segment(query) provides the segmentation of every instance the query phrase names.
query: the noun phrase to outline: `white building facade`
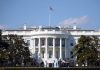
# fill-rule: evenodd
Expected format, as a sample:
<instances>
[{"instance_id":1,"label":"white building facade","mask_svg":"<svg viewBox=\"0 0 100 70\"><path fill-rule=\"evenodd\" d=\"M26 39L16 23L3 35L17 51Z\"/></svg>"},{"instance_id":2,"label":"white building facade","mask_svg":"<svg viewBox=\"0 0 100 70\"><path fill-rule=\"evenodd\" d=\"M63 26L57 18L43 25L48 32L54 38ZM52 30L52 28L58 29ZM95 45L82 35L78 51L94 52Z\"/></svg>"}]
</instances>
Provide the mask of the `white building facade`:
<instances>
[{"instance_id":1,"label":"white building facade","mask_svg":"<svg viewBox=\"0 0 100 70\"><path fill-rule=\"evenodd\" d=\"M81 35L89 35L87 36L93 35L98 37L99 39L100 37L100 31L90 30L85 30L77 28L76 27L75 25L73 28L63 27L46 27L38 26L40 27L27 28L25 25L23 29L9 30L3 30L2 35L14 34L18 35L22 35L24 40L28 43L28 45L30 52L32 55L32 57L36 57L40 60L38 61L41 62L43 61L45 67L49 67L51 63L52 65L52 67L58 67L58 61L61 60L69 59L72 60L74 59L72 55L73 55L72 49L75 45L76 44L78 43L78 39L79 39Z\"/></svg>"}]
</instances>

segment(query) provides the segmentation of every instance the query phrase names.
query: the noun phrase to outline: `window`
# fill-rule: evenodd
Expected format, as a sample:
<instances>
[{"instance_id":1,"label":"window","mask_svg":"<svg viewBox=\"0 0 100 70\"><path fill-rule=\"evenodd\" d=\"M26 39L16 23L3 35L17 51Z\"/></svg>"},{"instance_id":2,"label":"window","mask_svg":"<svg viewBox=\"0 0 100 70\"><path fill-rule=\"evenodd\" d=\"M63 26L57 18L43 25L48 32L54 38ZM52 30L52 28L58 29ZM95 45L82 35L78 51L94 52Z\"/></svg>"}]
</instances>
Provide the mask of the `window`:
<instances>
[{"instance_id":1,"label":"window","mask_svg":"<svg viewBox=\"0 0 100 70\"><path fill-rule=\"evenodd\" d=\"M44 51L42 51L42 58L44 58Z\"/></svg>"},{"instance_id":2,"label":"window","mask_svg":"<svg viewBox=\"0 0 100 70\"><path fill-rule=\"evenodd\" d=\"M53 46L53 38L48 38L48 46Z\"/></svg>"},{"instance_id":3,"label":"window","mask_svg":"<svg viewBox=\"0 0 100 70\"><path fill-rule=\"evenodd\" d=\"M59 58L59 53L60 52L56 51L56 58Z\"/></svg>"},{"instance_id":4,"label":"window","mask_svg":"<svg viewBox=\"0 0 100 70\"><path fill-rule=\"evenodd\" d=\"M65 51L63 51L62 56L64 59L65 57Z\"/></svg>"},{"instance_id":5,"label":"window","mask_svg":"<svg viewBox=\"0 0 100 70\"><path fill-rule=\"evenodd\" d=\"M55 41L55 46L60 46L60 38L56 38Z\"/></svg>"},{"instance_id":6,"label":"window","mask_svg":"<svg viewBox=\"0 0 100 70\"><path fill-rule=\"evenodd\" d=\"M73 53L74 52L70 51L70 58L73 58Z\"/></svg>"},{"instance_id":7,"label":"window","mask_svg":"<svg viewBox=\"0 0 100 70\"><path fill-rule=\"evenodd\" d=\"M70 43L70 46L73 46L73 43Z\"/></svg>"},{"instance_id":8,"label":"window","mask_svg":"<svg viewBox=\"0 0 100 70\"><path fill-rule=\"evenodd\" d=\"M35 46L38 46L39 39L37 38L35 38Z\"/></svg>"},{"instance_id":9,"label":"window","mask_svg":"<svg viewBox=\"0 0 100 70\"><path fill-rule=\"evenodd\" d=\"M49 58L53 57L52 56L52 51L49 51Z\"/></svg>"},{"instance_id":10,"label":"window","mask_svg":"<svg viewBox=\"0 0 100 70\"><path fill-rule=\"evenodd\" d=\"M38 57L38 49L37 51L36 49L35 54L36 60Z\"/></svg>"},{"instance_id":11,"label":"window","mask_svg":"<svg viewBox=\"0 0 100 70\"><path fill-rule=\"evenodd\" d=\"M75 40L71 39L70 42L70 46L74 46L74 44Z\"/></svg>"},{"instance_id":12,"label":"window","mask_svg":"<svg viewBox=\"0 0 100 70\"><path fill-rule=\"evenodd\" d=\"M45 38L41 38L41 46L44 46L45 44Z\"/></svg>"},{"instance_id":13,"label":"window","mask_svg":"<svg viewBox=\"0 0 100 70\"><path fill-rule=\"evenodd\" d=\"M62 38L62 47L65 47L65 38Z\"/></svg>"},{"instance_id":14,"label":"window","mask_svg":"<svg viewBox=\"0 0 100 70\"><path fill-rule=\"evenodd\" d=\"M27 40L28 47L30 44L30 40Z\"/></svg>"}]
</instances>

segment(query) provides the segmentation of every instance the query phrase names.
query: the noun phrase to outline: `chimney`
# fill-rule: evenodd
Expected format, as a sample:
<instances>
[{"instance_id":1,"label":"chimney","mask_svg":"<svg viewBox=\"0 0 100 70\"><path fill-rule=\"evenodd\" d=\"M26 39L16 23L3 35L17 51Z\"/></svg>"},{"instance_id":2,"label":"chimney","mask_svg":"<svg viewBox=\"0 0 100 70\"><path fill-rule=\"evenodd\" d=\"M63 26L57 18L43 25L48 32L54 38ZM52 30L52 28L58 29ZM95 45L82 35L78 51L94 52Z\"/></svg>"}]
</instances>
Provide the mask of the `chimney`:
<instances>
[{"instance_id":1,"label":"chimney","mask_svg":"<svg viewBox=\"0 0 100 70\"><path fill-rule=\"evenodd\" d=\"M42 26L39 26L39 30L43 29L42 28Z\"/></svg>"},{"instance_id":2,"label":"chimney","mask_svg":"<svg viewBox=\"0 0 100 70\"><path fill-rule=\"evenodd\" d=\"M74 25L73 28L74 30L77 29L76 25Z\"/></svg>"},{"instance_id":3,"label":"chimney","mask_svg":"<svg viewBox=\"0 0 100 70\"><path fill-rule=\"evenodd\" d=\"M26 29L26 25L25 23L23 27L24 29L25 31Z\"/></svg>"}]
</instances>

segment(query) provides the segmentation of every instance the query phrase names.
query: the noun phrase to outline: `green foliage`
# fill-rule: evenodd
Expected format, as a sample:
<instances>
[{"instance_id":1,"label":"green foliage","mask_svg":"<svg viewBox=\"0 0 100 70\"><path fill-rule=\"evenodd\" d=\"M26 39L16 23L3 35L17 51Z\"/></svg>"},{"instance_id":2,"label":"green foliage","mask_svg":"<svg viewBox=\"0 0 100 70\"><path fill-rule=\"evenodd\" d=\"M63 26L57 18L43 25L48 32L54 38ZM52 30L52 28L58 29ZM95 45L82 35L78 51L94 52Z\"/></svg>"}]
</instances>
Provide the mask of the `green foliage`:
<instances>
[{"instance_id":1,"label":"green foliage","mask_svg":"<svg viewBox=\"0 0 100 70\"><path fill-rule=\"evenodd\" d=\"M0 42L2 37L2 35L1 37L2 33L2 30L0 30Z\"/></svg>"},{"instance_id":2,"label":"green foliage","mask_svg":"<svg viewBox=\"0 0 100 70\"><path fill-rule=\"evenodd\" d=\"M36 60L34 57L34 59L30 57L30 52L28 46L27 48L28 44L24 42L23 36L13 35L4 35L2 36L1 30L0 32L0 66L4 66L2 67L8 66L6 67L12 66L10 67L15 66L13 67L18 66L31 66L35 67L39 66L39 65Z\"/></svg>"},{"instance_id":3,"label":"green foliage","mask_svg":"<svg viewBox=\"0 0 100 70\"><path fill-rule=\"evenodd\" d=\"M98 46L100 40L96 37L94 36L83 36L83 35L79 38L78 42L77 46L76 44L73 50L75 57L77 56L77 62L79 65L87 63L89 65L93 65L93 63L97 61L99 59L98 55L100 52L99 50L98 52L98 48L100 48L99 44Z\"/></svg>"},{"instance_id":4,"label":"green foliage","mask_svg":"<svg viewBox=\"0 0 100 70\"><path fill-rule=\"evenodd\" d=\"M2 40L0 42L0 66L22 66L24 64L25 67L29 61L30 62L31 62L30 53L26 43L24 41L22 37L23 36L13 35L4 35L6 36L2 36Z\"/></svg>"}]
</instances>

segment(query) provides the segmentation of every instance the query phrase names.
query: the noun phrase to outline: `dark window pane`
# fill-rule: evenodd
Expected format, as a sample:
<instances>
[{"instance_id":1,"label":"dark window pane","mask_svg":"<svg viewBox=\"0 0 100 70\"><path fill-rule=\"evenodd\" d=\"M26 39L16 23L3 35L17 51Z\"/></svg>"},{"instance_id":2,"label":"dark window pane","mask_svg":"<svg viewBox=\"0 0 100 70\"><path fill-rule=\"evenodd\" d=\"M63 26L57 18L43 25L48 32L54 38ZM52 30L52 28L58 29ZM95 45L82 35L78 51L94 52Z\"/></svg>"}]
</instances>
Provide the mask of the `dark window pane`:
<instances>
[{"instance_id":1,"label":"dark window pane","mask_svg":"<svg viewBox=\"0 0 100 70\"><path fill-rule=\"evenodd\" d=\"M42 56L44 59L44 51L42 51Z\"/></svg>"},{"instance_id":2,"label":"dark window pane","mask_svg":"<svg viewBox=\"0 0 100 70\"><path fill-rule=\"evenodd\" d=\"M28 47L30 44L30 40L27 40Z\"/></svg>"},{"instance_id":3,"label":"dark window pane","mask_svg":"<svg viewBox=\"0 0 100 70\"><path fill-rule=\"evenodd\" d=\"M56 38L55 41L55 46L60 46L60 38Z\"/></svg>"},{"instance_id":4,"label":"dark window pane","mask_svg":"<svg viewBox=\"0 0 100 70\"><path fill-rule=\"evenodd\" d=\"M37 38L35 38L35 46L38 46L39 39Z\"/></svg>"},{"instance_id":5,"label":"dark window pane","mask_svg":"<svg viewBox=\"0 0 100 70\"><path fill-rule=\"evenodd\" d=\"M63 38L62 41L62 47L65 47L65 38Z\"/></svg>"},{"instance_id":6,"label":"dark window pane","mask_svg":"<svg viewBox=\"0 0 100 70\"><path fill-rule=\"evenodd\" d=\"M52 56L52 51L49 51L49 58L53 57Z\"/></svg>"},{"instance_id":7,"label":"dark window pane","mask_svg":"<svg viewBox=\"0 0 100 70\"><path fill-rule=\"evenodd\" d=\"M59 58L59 53L60 52L56 51L56 58Z\"/></svg>"},{"instance_id":8,"label":"dark window pane","mask_svg":"<svg viewBox=\"0 0 100 70\"><path fill-rule=\"evenodd\" d=\"M70 43L71 46L73 46L73 43Z\"/></svg>"},{"instance_id":9,"label":"dark window pane","mask_svg":"<svg viewBox=\"0 0 100 70\"><path fill-rule=\"evenodd\" d=\"M41 46L44 46L45 44L45 38L41 38Z\"/></svg>"},{"instance_id":10,"label":"dark window pane","mask_svg":"<svg viewBox=\"0 0 100 70\"><path fill-rule=\"evenodd\" d=\"M53 46L53 38L48 38L48 46Z\"/></svg>"},{"instance_id":11,"label":"dark window pane","mask_svg":"<svg viewBox=\"0 0 100 70\"><path fill-rule=\"evenodd\" d=\"M72 59L73 57L73 52L71 50L70 55Z\"/></svg>"},{"instance_id":12,"label":"dark window pane","mask_svg":"<svg viewBox=\"0 0 100 70\"><path fill-rule=\"evenodd\" d=\"M64 59L65 57L65 51L63 51L62 56Z\"/></svg>"}]
</instances>

